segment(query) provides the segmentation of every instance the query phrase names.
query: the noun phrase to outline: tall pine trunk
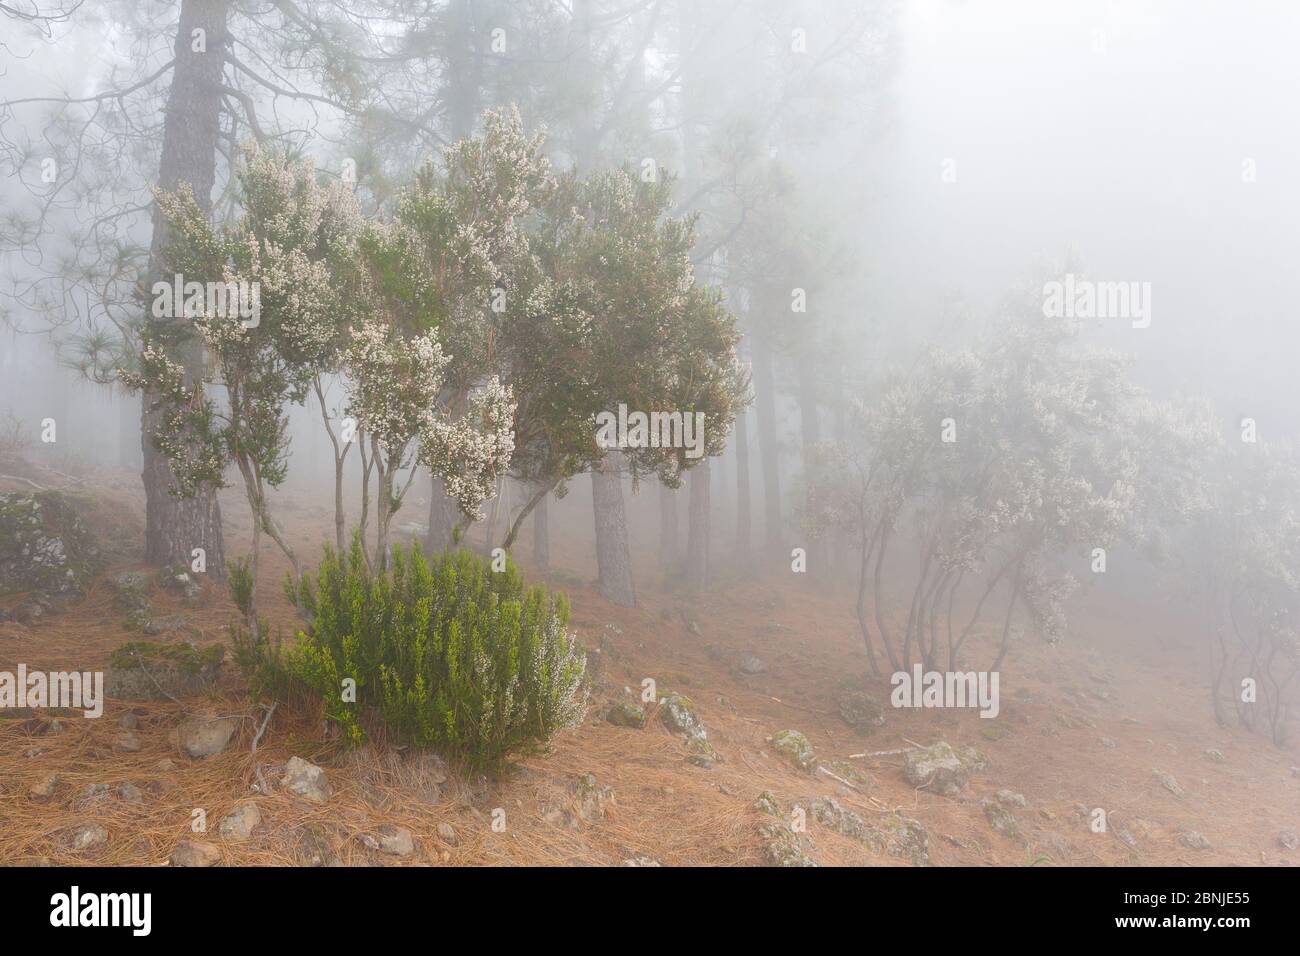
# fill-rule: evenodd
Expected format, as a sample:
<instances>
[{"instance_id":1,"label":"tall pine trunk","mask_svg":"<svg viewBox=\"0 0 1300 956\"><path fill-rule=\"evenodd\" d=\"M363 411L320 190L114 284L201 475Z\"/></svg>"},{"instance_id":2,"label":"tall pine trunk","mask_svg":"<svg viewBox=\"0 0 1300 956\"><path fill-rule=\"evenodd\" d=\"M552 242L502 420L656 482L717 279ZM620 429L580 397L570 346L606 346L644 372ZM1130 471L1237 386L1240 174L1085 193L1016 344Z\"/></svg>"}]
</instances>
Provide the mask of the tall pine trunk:
<instances>
[{"instance_id":1,"label":"tall pine trunk","mask_svg":"<svg viewBox=\"0 0 1300 956\"><path fill-rule=\"evenodd\" d=\"M735 543L737 563L743 568L748 566L752 559L751 520L751 497L749 463L749 448L747 410L742 408L738 413L735 424L736 474L736 528Z\"/></svg>"},{"instance_id":2,"label":"tall pine trunk","mask_svg":"<svg viewBox=\"0 0 1300 956\"><path fill-rule=\"evenodd\" d=\"M599 591L608 601L623 606L635 606L635 598L623 495L620 474L620 454L612 450L592 472L592 481Z\"/></svg>"},{"instance_id":3,"label":"tall pine trunk","mask_svg":"<svg viewBox=\"0 0 1300 956\"><path fill-rule=\"evenodd\" d=\"M765 551L772 555L780 553L784 546L781 513L781 497L779 473L779 453L777 431L773 361L770 345L764 335L760 333L753 336L753 373L760 459L764 490Z\"/></svg>"},{"instance_id":4,"label":"tall pine trunk","mask_svg":"<svg viewBox=\"0 0 1300 956\"><path fill-rule=\"evenodd\" d=\"M689 500L689 523L686 565L686 583L689 593L703 592L709 584L710 521L711 517L710 496L710 460L706 458L688 472L690 493Z\"/></svg>"},{"instance_id":5,"label":"tall pine trunk","mask_svg":"<svg viewBox=\"0 0 1300 956\"><path fill-rule=\"evenodd\" d=\"M165 109L158 186L171 191L188 182L201 209L209 213L215 178L217 141L219 130L229 0L182 0L175 48L175 66ZM159 396L145 391L142 402L142 475L146 497L145 560L151 564L190 564L193 549L204 549L207 571L218 577L224 576L224 551L220 511L215 488L203 487L186 499L172 494L176 481L167 460L152 439L162 429L161 413L152 409ZM155 206L150 254L150 288L155 280L166 279L163 255L168 232L162 212ZM200 340L193 333L186 335L180 353L189 383L193 383L203 360ZM197 30L202 30L204 51L194 51ZM157 321L185 322L181 316Z\"/></svg>"}]
</instances>

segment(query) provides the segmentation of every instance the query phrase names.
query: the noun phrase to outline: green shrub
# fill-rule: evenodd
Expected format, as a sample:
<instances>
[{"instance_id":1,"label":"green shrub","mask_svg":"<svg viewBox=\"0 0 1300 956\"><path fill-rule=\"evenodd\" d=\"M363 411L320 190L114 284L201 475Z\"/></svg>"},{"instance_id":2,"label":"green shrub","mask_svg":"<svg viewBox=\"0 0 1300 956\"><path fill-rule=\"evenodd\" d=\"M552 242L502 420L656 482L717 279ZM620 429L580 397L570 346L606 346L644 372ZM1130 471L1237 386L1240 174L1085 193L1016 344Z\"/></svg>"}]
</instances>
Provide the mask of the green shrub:
<instances>
[{"instance_id":1,"label":"green shrub","mask_svg":"<svg viewBox=\"0 0 1300 956\"><path fill-rule=\"evenodd\" d=\"M431 566L413 544L409 550L395 549L390 571L371 574L358 538L345 561L328 547L313 584L305 577L294 594L295 602L311 624L285 656L289 673L323 699L327 716L340 723L353 743L364 739L363 717L378 717L389 733L406 743L435 749L477 768L495 766L511 755L538 749L560 730L580 723L586 706L585 653L568 632L569 610L565 596L548 594L544 587L526 587L513 564L495 573L483 559L464 550L438 556ZM343 700L342 683L347 677L356 681L356 703Z\"/></svg>"}]
</instances>

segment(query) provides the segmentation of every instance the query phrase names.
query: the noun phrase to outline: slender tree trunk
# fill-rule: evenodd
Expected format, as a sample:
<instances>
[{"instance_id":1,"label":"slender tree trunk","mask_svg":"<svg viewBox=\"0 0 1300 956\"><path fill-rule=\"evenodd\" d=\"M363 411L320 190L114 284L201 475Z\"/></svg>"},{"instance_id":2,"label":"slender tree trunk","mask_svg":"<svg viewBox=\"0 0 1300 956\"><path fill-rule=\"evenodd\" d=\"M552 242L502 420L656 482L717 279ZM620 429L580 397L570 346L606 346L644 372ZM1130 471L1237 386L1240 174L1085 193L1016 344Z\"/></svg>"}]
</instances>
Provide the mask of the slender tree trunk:
<instances>
[{"instance_id":1,"label":"slender tree trunk","mask_svg":"<svg viewBox=\"0 0 1300 956\"><path fill-rule=\"evenodd\" d=\"M631 607L636 603L620 474L620 454L611 450L592 474L592 479L599 589L601 594L612 603Z\"/></svg>"},{"instance_id":2,"label":"slender tree trunk","mask_svg":"<svg viewBox=\"0 0 1300 956\"><path fill-rule=\"evenodd\" d=\"M752 560L751 513L751 496L749 462L749 448L747 410L742 408L735 421L736 449L736 490L737 494L735 543L737 564L743 568L749 567Z\"/></svg>"},{"instance_id":3,"label":"slender tree trunk","mask_svg":"<svg viewBox=\"0 0 1300 956\"><path fill-rule=\"evenodd\" d=\"M430 557L443 552L451 544L453 523L449 508L449 501L442 480L436 477L431 480L425 547L425 554Z\"/></svg>"},{"instance_id":4,"label":"slender tree trunk","mask_svg":"<svg viewBox=\"0 0 1300 956\"><path fill-rule=\"evenodd\" d=\"M215 179L216 150L221 110L221 84L226 46L229 0L182 0L175 49L175 65L164 116L158 186L168 191L188 182L201 209L208 213ZM155 445L153 438L163 426L159 412L153 409L158 397L146 390L142 404L142 475L146 497L145 561L156 565L190 564L193 549L204 549L208 574L224 577L224 551L220 511L215 488L202 487L190 499L172 495L176 482L166 458ZM151 281L164 277L163 253L167 240L166 222L159 209L154 207L150 259ZM199 338L190 333L180 355L191 384L203 359ZM205 52L193 51L195 30L203 30ZM180 316L166 321L185 321Z\"/></svg>"},{"instance_id":5,"label":"slender tree trunk","mask_svg":"<svg viewBox=\"0 0 1300 956\"><path fill-rule=\"evenodd\" d=\"M533 560L538 569L545 569L549 567L550 561L548 505L549 494L540 499L534 507L533 518Z\"/></svg>"},{"instance_id":6,"label":"slender tree trunk","mask_svg":"<svg viewBox=\"0 0 1300 956\"><path fill-rule=\"evenodd\" d=\"M779 454L775 402L775 389L772 354L768 343L762 334L754 334L753 347L755 400L758 425L758 440L764 489L765 549L769 554L783 553L784 545L781 512L781 496L779 474Z\"/></svg>"},{"instance_id":7,"label":"slender tree trunk","mask_svg":"<svg viewBox=\"0 0 1300 956\"><path fill-rule=\"evenodd\" d=\"M690 490L688 540L687 544L686 579L688 591L695 594L703 591L709 586L710 515L710 460L706 458L688 472L688 478Z\"/></svg>"},{"instance_id":8,"label":"slender tree trunk","mask_svg":"<svg viewBox=\"0 0 1300 956\"><path fill-rule=\"evenodd\" d=\"M806 354L802 354L798 363L798 378L803 478L806 496L817 476L816 456L821 437L814 372L811 358ZM826 538L818 537L807 541L808 567L814 579L824 584L828 582L829 548Z\"/></svg>"},{"instance_id":9,"label":"slender tree trunk","mask_svg":"<svg viewBox=\"0 0 1300 956\"><path fill-rule=\"evenodd\" d=\"M680 548L679 539L678 504L677 490L660 483L660 506L661 518L659 548L659 566L664 573L671 573L676 565Z\"/></svg>"}]
</instances>

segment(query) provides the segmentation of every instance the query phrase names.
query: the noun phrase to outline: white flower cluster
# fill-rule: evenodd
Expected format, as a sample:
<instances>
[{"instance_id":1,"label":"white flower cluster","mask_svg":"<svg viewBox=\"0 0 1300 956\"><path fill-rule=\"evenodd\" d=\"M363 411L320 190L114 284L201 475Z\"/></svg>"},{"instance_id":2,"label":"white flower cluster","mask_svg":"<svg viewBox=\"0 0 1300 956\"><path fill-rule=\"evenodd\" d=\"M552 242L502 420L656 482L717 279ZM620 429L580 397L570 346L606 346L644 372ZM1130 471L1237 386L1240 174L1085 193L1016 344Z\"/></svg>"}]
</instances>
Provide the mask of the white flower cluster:
<instances>
[{"instance_id":1,"label":"white flower cluster","mask_svg":"<svg viewBox=\"0 0 1300 956\"><path fill-rule=\"evenodd\" d=\"M421 437L420 461L441 477L448 493L466 515L481 519L480 506L494 494L496 481L508 468L514 449L513 419L516 406L510 389L493 376L482 390L471 396L469 413L464 419L453 422L436 415L428 416Z\"/></svg>"}]
</instances>

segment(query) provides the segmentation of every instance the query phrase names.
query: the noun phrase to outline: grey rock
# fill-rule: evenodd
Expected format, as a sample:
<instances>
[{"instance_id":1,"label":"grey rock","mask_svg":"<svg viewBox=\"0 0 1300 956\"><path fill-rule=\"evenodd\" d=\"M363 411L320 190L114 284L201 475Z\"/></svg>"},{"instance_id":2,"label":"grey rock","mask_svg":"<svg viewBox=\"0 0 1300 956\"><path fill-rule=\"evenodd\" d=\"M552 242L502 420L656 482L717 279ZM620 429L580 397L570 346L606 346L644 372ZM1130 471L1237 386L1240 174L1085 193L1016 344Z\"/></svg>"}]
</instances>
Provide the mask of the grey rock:
<instances>
[{"instance_id":1,"label":"grey rock","mask_svg":"<svg viewBox=\"0 0 1300 956\"><path fill-rule=\"evenodd\" d=\"M215 846L206 842L190 840L183 840L178 843L170 857L171 866L184 867L210 867L217 864L220 860L220 850Z\"/></svg>"},{"instance_id":2,"label":"grey rock","mask_svg":"<svg viewBox=\"0 0 1300 956\"><path fill-rule=\"evenodd\" d=\"M254 802L246 802L239 805L219 822L218 829L219 834L225 839L234 842L242 842L248 840L257 826L262 822L260 811Z\"/></svg>"},{"instance_id":3,"label":"grey rock","mask_svg":"<svg viewBox=\"0 0 1300 956\"><path fill-rule=\"evenodd\" d=\"M238 726L238 721L231 717L194 718L182 724L178 731L178 743L189 756L198 759L214 756L223 752L228 746Z\"/></svg>"},{"instance_id":4,"label":"grey rock","mask_svg":"<svg viewBox=\"0 0 1300 956\"><path fill-rule=\"evenodd\" d=\"M294 794L315 802L325 802L329 797L331 792L329 784L323 769L294 755L287 763L281 785Z\"/></svg>"}]
</instances>

